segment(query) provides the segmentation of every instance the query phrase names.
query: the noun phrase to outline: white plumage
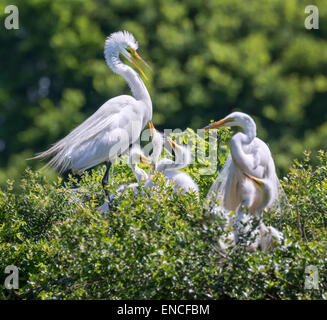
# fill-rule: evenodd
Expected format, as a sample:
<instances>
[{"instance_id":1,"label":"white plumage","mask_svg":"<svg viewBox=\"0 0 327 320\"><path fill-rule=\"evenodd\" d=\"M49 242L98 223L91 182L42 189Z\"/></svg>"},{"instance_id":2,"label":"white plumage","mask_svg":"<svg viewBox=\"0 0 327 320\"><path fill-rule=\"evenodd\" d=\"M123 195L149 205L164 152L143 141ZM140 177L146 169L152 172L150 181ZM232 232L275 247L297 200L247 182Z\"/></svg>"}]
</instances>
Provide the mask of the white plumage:
<instances>
[{"instance_id":1,"label":"white plumage","mask_svg":"<svg viewBox=\"0 0 327 320\"><path fill-rule=\"evenodd\" d=\"M251 213L255 214L270 207L278 198L279 181L276 174L275 165L268 146L260 139L256 137L256 125L252 118L246 114L239 112L234 112L223 119L210 125L205 128L206 130L226 126L240 126L244 132L239 132L234 135L231 140L230 147L231 153L227 159L226 163L208 192L207 201L214 203L219 202L224 211L236 211L244 201L249 207ZM264 206L259 207L260 200L262 195L248 180L246 174L261 179L265 179L269 182L270 190Z\"/></svg>"},{"instance_id":2,"label":"white plumage","mask_svg":"<svg viewBox=\"0 0 327 320\"><path fill-rule=\"evenodd\" d=\"M61 172L70 169L79 173L87 169L107 160L112 161L122 153L126 152L130 144L135 142L138 138L142 129L152 117L152 103L146 88L137 73L130 67L122 63L118 56L120 52L129 59L131 55L125 48L137 49L138 45L132 34L125 31L114 33L107 38L104 51L107 64L114 72L124 77L128 83L132 91L134 97L124 95L110 99L105 103L91 116L64 138L56 143L53 147L37 156L36 158L44 158L54 156L48 164Z\"/></svg>"},{"instance_id":3,"label":"white plumage","mask_svg":"<svg viewBox=\"0 0 327 320\"><path fill-rule=\"evenodd\" d=\"M73 172L80 173L87 169L92 167L105 161L109 162L109 167L116 158L127 151L130 145L134 143L139 137L142 130L152 117L152 103L148 92L143 82L135 71L120 60L119 55L121 54L127 58L130 62L134 63L143 75L145 75L136 62L135 57L148 67L144 61L136 52L138 45L133 35L126 31L122 31L111 34L105 42L104 54L106 62L112 71L124 77L132 91L133 96L124 95L113 98L104 103L97 111L69 134L65 137L56 143L48 150L39 154L34 158L44 158L53 157L47 165L51 166L61 172L71 169ZM107 185L108 169L103 181L104 186Z\"/></svg>"},{"instance_id":4,"label":"white plumage","mask_svg":"<svg viewBox=\"0 0 327 320\"><path fill-rule=\"evenodd\" d=\"M152 138L153 148L153 152L151 156L152 161L155 166L155 171L162 172L168 181L168 182L172 182L175 190L184 194L187 192L194 192L199 199L199 189L197 185L191 177L185 172L175 170L186 168L190 163L191 159L191 155L190 150L186 147L178 145L169 138L167 139L175 153L175 161L165 158L159 160L163 147L163 142L164 142L162 134L155 129L152 123L150 123L150 130ZM151 177L146 183L146 187L150 188L153 186Z\"/></svg>"},{"instance_id":5,"label":"white plumage","mask_svg":"<svg viewBox=\"0 0 327 320\"><path fill-rule=\"evenodd\" d=\"M205 127L206 130L226 126L240 126L244 131L236 133L232 138L230 144L230 154L223 168L215 181L209 190L206 201L211 205L210 211L225 219L227 224L230 228L234 223L234 232L228 236L229 240L237 241L239 233L249 232L246 230L242 230L242 224L251 218L245 214L244 207L247 207L250 213L261 218L262 212L272 207L274 203L278 202L279 182L276 172L274 162L268 146L260 139L256 137L256 125L252 118L246 114L239 112L234 112L223 119ZM231 210L237 213L235 221L230 214ZM260 242L263 238L257 229L256 233L260 234ZM262 225L260 231L264 230L262 221Z\"/></svg>"}]
</instances>

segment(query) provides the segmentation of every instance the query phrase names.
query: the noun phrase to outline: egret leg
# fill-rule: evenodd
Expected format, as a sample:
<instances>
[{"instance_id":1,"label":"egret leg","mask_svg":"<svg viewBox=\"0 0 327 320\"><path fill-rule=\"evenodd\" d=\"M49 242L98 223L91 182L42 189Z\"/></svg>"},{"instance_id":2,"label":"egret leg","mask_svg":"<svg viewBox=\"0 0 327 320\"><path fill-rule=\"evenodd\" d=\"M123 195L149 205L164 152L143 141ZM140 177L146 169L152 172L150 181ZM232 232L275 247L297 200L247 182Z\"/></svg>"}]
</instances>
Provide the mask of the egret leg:
<instances>
[{"instance_id":1,"label":"egret leg","mask_svg":"<svg viewBox=\"0 0 327 320\"><path fill-rule=\"evenodd\" d=\"M112 163L109 160L106 164L106 170L102 180L102 185L104 189L106 195L110 203L110 194L108 190L105 188L107 187L109 183L108 179L109 175L109 171Z\"/></svg>"},{"instance_id":2,"label":"egret leg","mask_svg":"<svg viewBox=\"0 0 327 320\"><path fill-rule=\"evenodd\" d=\"M175 163L176 157L175 151L173 148L172 150L172 158L174 159L172 159Z\"/></svg>"}]
</instances>

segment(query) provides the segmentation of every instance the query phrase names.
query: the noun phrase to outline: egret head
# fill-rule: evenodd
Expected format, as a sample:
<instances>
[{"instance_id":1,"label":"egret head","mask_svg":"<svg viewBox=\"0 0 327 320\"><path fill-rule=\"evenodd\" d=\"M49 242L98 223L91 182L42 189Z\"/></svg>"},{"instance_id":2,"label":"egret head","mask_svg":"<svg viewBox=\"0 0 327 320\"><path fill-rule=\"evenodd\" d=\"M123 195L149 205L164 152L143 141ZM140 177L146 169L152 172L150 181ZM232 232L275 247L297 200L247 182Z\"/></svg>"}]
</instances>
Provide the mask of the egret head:
<instances>
[{"instance_id":1,"label":"egret head","mask_svg":"<svg viewBox=\"0 0 327 320\"><path fill-rule=\"evenodd\" d=\"M138 43L135 39L133 35L127 31L120 31L113 33L106 39L104 52L106 60L109 66L111 66L111 59L114 54L118 56L120 52L130 63L134 64L143 76L147 79L147 78L143 71L140 67L136 61L137 58L140 61L151 71L153 70L150 67L139 55L136 51L138 48Z\"/></svg>"},{"instance_id":2,"label":"egret head","mask_svg":"<svg viewBox=\"0 0 327 320\"><path fill-rule=\"evenodd\" d=\"M244 113L240 112L233 112L224 118L216 122L210 124L203 129L207 130L213 129L221 127L225 127L238 126L244 129L251 127L257 128L256 127L254 120L248 115Z\"/></svg>"},{"instance_id":3,"label":"egret head","mask_svg":"<svg viewBox=\"0 0 327 320\"><path fill-rule=\"evenodd\" d=\"M191 161L191 153L188 147L186 146L182 146L173 141L169 136L167 139L167 140L171 146L173 151L174 153L175 151L175 163L181 168L183 168L189 165Z\"/></svg>"},{"instance_id":4,"label":"egret head","mask_svg":"<svg viewBox=\"0 0 327 320\"><path fill-rule=\"evenodd\" d=\"M266 251L271 248L277 246L275 245L281 244L284 238L282 233L273 227L271 226L266 227L262 222L259 227L260 233L260 244L261 250L265 252Z\"/></svg>"},{"instance_id":5,"label":"egret head","mask_svg":"<svg viewBox=\"0 0 327 320\"><path fill-rule=\"evenodd\" d=\"M129 159L129 164L137 179L140 184L142 180L144 181L148 179L148 175L144 170L139 167L138 166L139 163L146 164L150 164L151 162L143 153L140 147L141 146L136 145L130 150Z\"/></svg>"},{"instance_id":6,"label":"egret head","mask_svg":"<svg viewBox=\"0 0 327 320\"><path fill-rule=\"evenodd\" d=\"M135 168L139 163L143 164L147 164L147 165L151 164L151 160L147 157L146 157L142 151L139 146L134 146L130 151L129 159L130 165L134 167Z\"/></svg>"},{"instance_id":7,"label":"egret head","mask_svg":"<svg viewBox=\"0 0 327 320\"><path fill-rule=\"evenodd\" d=\"M155 165L158 161L162 151L164 141L163 136L160 132L156 130L152 122L149 122L150 133L152 140L153 147L153 151L151 155L152 160Z\"/></svg>"}]
</instances>

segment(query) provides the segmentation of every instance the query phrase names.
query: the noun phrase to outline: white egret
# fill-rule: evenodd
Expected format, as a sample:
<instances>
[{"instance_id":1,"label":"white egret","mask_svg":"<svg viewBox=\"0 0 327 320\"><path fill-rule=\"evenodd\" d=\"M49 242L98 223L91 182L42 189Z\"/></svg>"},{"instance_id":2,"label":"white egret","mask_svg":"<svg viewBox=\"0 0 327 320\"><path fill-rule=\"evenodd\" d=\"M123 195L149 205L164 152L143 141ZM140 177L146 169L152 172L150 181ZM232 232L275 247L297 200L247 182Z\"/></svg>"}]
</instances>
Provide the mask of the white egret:
<instances>
[{"instance_id":1,"label":"white egret","mask_svg":"<svg viewBox=\"0 0 327 320\"><path fill-rule=\"evenodd\" d=\"M151 160L145 156L139 145L136 144L130 149L129 154L129 165L135 176L137 180L137 182L126 185L126 184L121 186L116 190L116 194L113 194L109 196L109 201L106 198L105 201L98 209L98 211L108 212L109 208L109 202L116 198L116 195L122 194L129 189L132 189L135 194L139 193L139 188L142 184L142 180L144 182L148 180L148 174L142 169L138 165L139 163L144 164L151 165Z\"/></svg>"},{"instance_id":2,"label":"white egret","mask_svg":"<svg viewBox=\"0 0 327 320\"><path fill-rule=\"evenodd\" d=\"M240 232L248 232L248 227L242 229L242 222L248 221L249 217L245 215L244 207L248 208L250 214L261 216L263 211L269 208L278 201L279 181L276 173L275 166L269 147L260 139L256 137L256 124L250 116L241 112L234 112L221 120L213 123L203 128L206 130L222 127L239 126L244 130L233 135L230 144L230 154L223 168L219 173L217 178L209 190L206 201L214 204L210 211L217 212L226 218L229 226L233 223L229 212L233 211L237 214L234 224L234 233L228 237L237 243Z\"/></svg>"},{"instance_id":3,"label":"white egret","mask_svg":"<svg viewBox=\"0 0 327 320\"><path fill-rule=\"evenodd\" d=\"M246 178L245 173L251 176L269 181L271 192L266 196L270 197L264 207L258 207L258 201L251 201L250 212L254 214L259 211L272 205L278 198L279 181L276 174L275 165L269 147L260 139L256 137L256 126L254 121L249 115L239 112L234 112L223 119L207 126L205 130L229 126L238 126L242 128L244 132L238 132L232 138L230 144L230 154L223 168L208 193L207 200L215 202L219 201L222 209L226 211L237 211L242 202L244 202L246 197L251 196L246 194L248 189L252 187L251 195L255 200L260 195L252 194L253 186L249 185L245 180Z\"/></svg>"},{"instance_id":4,"label":"white egret","mask_svg":"<svg viewBox=\"0 0 327 320\"><path fill-rule=\"evenodd\" d=\"M271 207L273 199L273 194L275 186L273 182L269 179L259 179L253 176L245 174L252 181L254 186L258 192L255 193L256 197L251 205L256 209L256 215L260 217L263 211L264 211ZM283 234L275 228L271 226L265 226L261 220L259 227L260 234L259 239L259 243L262 250L265 251L270 248L276 243L280 243L283 238Z\"/></svg>"},{"instance_id":5,"label":"white egret","mask_svg":"<svg viewBox=\"0 0 327 320\"><path fill-rule=\"evenodd\" d=\"M264 252L274 247L282 242L283 238L283 234L275 228L271 226L266 226L262 221L257 228L251 232L251 236L253 240L253 243L248 242L247 245L248 248L254 251L255 250L260 249ZM228 235L219 239L218 242L220 248L225 251L228 247L236 245L235 234L231 231ZM245 231L249 231L249 226L248 226ZM245 222L248 223L248 218Z\"/></svg>"},{"instance_id":6,"label":"white egret","mask_svg":"<svg viewBox=\"0 0 327 320\"><path fill-rule=\"evenodd\" d=\"M137 165L140 164L145 164L150 165L152 160L145 156L139 145L135 145L131 148L129 158L129 165L135 176L137 180L137 183L133 183L128 185L121 186L121 187L117 189L117 192L121 191L125 191L127 189L133 189L137 194L137 188L142 184L142 180L144 182L148 180L148 174L142 169Z\"/></svg>"},{"instance_id":7,"label":"white egret","mask_svg":"<svg viewBox=\"0 0 327 320\"><path fill-rule=\"evenodd\" d=\"M102 183L105 193L109 198L109 193L106 187L108 184L108 175L111 164L117 157L126 152L129 148L139 137L142 130L152 117L152 104L150 96L143 82L137 73L129 66L123 63L119 57L120 53L129 61L135 65L143 76L147 78L137 63L135 59L139 60L147 67L151 70L147 63L140 57L136 51L138 48L138 44L133 35L126 31L119 31L110 35L105 41L104 52L105 59L107 64L112 71L122 76L127 82L134 96L122 95L111 99L106 102L92 115L65 137L56 143L48 150L37 155L35 158L44 158L53 157L47 165L53 167L61 172L71 169L75 173L80 173L87 169L107 161L107 168Z\"/></svg>"},{"instance_id":8,"label":"white egret","mask_svg":"<svg viewBox=\"0 0 327 320\"><path fill-rule=\"evenodd\" d=\"M261 221L259 221L259 226L251 232L250 231L252 227L252 220L251 222L252 215L255 215L261 219L262 212L271 207L272 195L274 187L270 179L259 179L251 175L245 174L245 179L243 180L242 191L242 202L237 211L237 216L234 225L234 232L229 233L229 235L219 240L219 244L222 249L226 249L229 245L236 244L240 233L245 234L250 233L254 241L248 244L249 247L254 250L260 247L263 252L267 250L277 243L281 243L283 236L281 232L271 226L267 226ZM249 208L250 215L245 213L244 208L245 207ZM228 222L230 228L232 224L231 218Z\"/></svg>"},{"instance_id":9,"label":"white egret","mask_svg":"<svg viewBox=\"0 0 327 320\"><path fill-rule=\"evenodd\" d=\"M156 130L151 122L149 124L151 137L152 137L153 148L153 152L151 155L151 159L155 166L155 171L162 172L167 180L173 182L174 189L184 194L187 192L194 192L199 199L199 189L197 185L194 181L186 172L180 171L174 171L176 170L185 168L190 164L191 160L191 154L189 148L177 144L168 137L167 139L170 144L175 155L175 161L165 158L159 159L161 152L163 148L163 142L164 142L162 134ZM152 179L149 179L146 183L147 188L152 186Z\"/></svg>"}]
</instances>

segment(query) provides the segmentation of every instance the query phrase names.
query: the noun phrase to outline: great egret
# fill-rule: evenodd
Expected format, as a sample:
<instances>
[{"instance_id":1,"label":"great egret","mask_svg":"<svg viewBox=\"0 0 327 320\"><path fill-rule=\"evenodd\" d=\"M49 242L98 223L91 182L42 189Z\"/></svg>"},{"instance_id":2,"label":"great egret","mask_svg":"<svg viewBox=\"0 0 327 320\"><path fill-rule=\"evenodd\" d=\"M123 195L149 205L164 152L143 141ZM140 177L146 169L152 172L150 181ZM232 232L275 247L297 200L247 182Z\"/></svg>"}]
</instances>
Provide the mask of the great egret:
<instances>
[{"instance_id":1,"label":"great egret","mask_svg":"<svg viewBox=\"0 0 327 320\"><path fill-rule=\"evenodd\" d=\"M260 223L259 228L260 235L259 238L259 245L262 251L266 251L270 249L276 245L281 243L283 239L284 238L282 233L275 228L271 226L266 226L262 223Z\"/></svg>"},{"instance_id":2,"label":"great egret","mask_svg":"<svg viewBox=\"0 0 327 320\"><path fill-rule=\"evenodd\" d=\"M133 183L126 186L121 186L121 187L117 189L117 192L121 191L125 191L127 189L132 189L136 192L137 192L137 188L142 184L142 180L144 182L148 180L148 174L142 169L137 165L140 164L145 164L150 165L152 160L145 156L139 145L135 145L131 148L129 158L129 165L135 176L137 180L137 183Z\"/></svg>"},{"instance_id":3,"label":"great egret","mask_svg":"<svg viewBox=\"0 0 327 320\"><path fill-rule=\"evenodd\" d=\"M275 188L273 181L269 179L259 179L253 176L245 174L252 181L254 186L258 192L255 193L256 197L251 205L256 208L256 215L260 217L263 211L272 206L274 188ZM259 239L259 243L263 251L265 251L274 245L275 242L280 243L283 238L283 234L275 228L271 226L265 226L261 220L259 227L260 234Z\"/></svg>"},{"instance_id":4,"label":"great egret","mask_svg":"<svg viewBox=\"0 0 327 320\"><path fill-rule=\"evenodd\" d=\"M247 232L248 230L242 230L241 225L250 218L244 213L244 207L248 208L250 214L257 215L261 218L263 211L269 208L278 201L279 181L276 173L275 166L269 147L260 139L256 137L256 125L253 119L247 114L240 112L233 112L226 117L203 128L207 130L223 127L240 126L244 131L236 133L232 138L230 144L230 154L224 166L209 191L206 199L207 203L215 203L210 211L217 212L224 217L227 217L227 221L230 227L232 221L229 212L233 211L237 214L234 224L234 233L228 237L237 243L240 232Z\"/></svg>"},{"instance_id":5,"label":"great egret","mask_svg":"<svg viewBox=\"0 0 327 320\"><path fill-rule=\"evenodd\" d=\"M109 199L109 193L106 187L108 184L108 175L112 162L119 156L127 151L130 145L134 143L139 137L142 130L152 117L152 103L148 92L143 82L137 73L130 67L122 62L119 57L120 53L129 61L134 64L143 76L147 78L137 63L135 59L140 60L147 68L151 69L148 64L137 54L138 44L133 35L126 31L120 31L111 34L105 41L104 52L105 59L107 64L112 71L122 76L127 82L132 92L133 96L123 95L113 98L104 103L97 111L69 134L65 137L56 143L48 150L39 154L35 158L45 158L52 157L48 164L61 172L71 169L73 172L80 173L87 169L104 162L108 162L105 174L102 181L102 185Z\"/></svg>"},{"instance_id":6,"label":"great egret","mask_svg":"<svg viewBox=\"0 0 327 320\"><path fill-rule=\"evenodd\" d=\"M137 165L140 163L150 165L152 160L145 156L139 145L136 144L130 149L129 154L129 165L135 176L138 182L126 185L122 185L116 190L116 194L110 195L108 202L107 198L104 203L98 208L98 211L108 212L109 208L109 202L113 200L118 195L124 193L127 189L132 189L135 194L139 193L139 188L142 183L148 180L148 174L142 169Z\"/></svg>"},{"instance_id":7,"label":"great egret","mask_svg":"<svg viewBox=\"0 0 327 320\"><path fill-rule=\"evenodd\" d=\"M260 139L256 137L256 124L250 116L241 112L234 112L223 119L207 126L203 129L208 130L221 127L232 126L238 126L242 128L244 132L238 132L232 138L230 144L230 154L222 170L208 192L207 201L219 202L223 210L228 211L236 211L245 199L247 188L254 188L246 182L246 178L245 174L268 181L271 188L265 206L258 208L259 201L255 201L260 195L256 189L255 194L250 193L254 198L251 207L249 207L251 213L255 214L260 210L265 209L272 205L278 198L279 181L276 173L275 166L269 147Z\"/></svg>"},{"instance_id":8,"label":"great egret","mask_svg":"<svg viewBox=\"0 0 327 320\"><path fill-rule=\"evenodd\" d=\"M253 242L248 244L249 247L254 250L260 247L262 251L265 251L272 247L275 243L281 243L283 236L281 232L271 226L267 226L261 221L259 221L259 226L251 232L252 223L251 219L253 214L260 218L261 220L262 212L271 207L271 202L273 198L272 195L274 187L270 179L259 179L253 176L244 173L245 177L242 186L242 204L238 207L236 220L234 223L234 231L232 232L226 237L219 239L219 245L223 250L232 244L236 244L240 233L245 234L250 232ZM250 215L245 213L244 207L249 208ZM228 221L229 228L233 224L230 218Z\"/></svg>"},{"instance_id":9,"label":"great egret","mask_svg":"<svg viewBox=\"0 0 327 320\"><path fill-rule=\"evenodd\" d=\"M162 172L167 180L173 182L174 189L184 194L187 192L194 192L199 199L199 189L197 185L194 181L186 172L180 171L176 171L174 170L182 169L186 167L190 164L191 158L191 154L189 148L177 144L168 137L167 139L170 144L175 155L175 161L165 158L159 159L161 152L163 148L163 142L164 142L162 134L154 128L152 122L149 123L151 138L152 136L153 151L151 155L151 159L155 166L155 171ZM152 179L149 179L146 183L146 187L152 187Z\"/></svg>"}]
</instances>

